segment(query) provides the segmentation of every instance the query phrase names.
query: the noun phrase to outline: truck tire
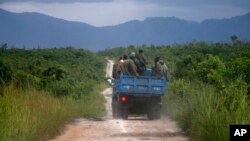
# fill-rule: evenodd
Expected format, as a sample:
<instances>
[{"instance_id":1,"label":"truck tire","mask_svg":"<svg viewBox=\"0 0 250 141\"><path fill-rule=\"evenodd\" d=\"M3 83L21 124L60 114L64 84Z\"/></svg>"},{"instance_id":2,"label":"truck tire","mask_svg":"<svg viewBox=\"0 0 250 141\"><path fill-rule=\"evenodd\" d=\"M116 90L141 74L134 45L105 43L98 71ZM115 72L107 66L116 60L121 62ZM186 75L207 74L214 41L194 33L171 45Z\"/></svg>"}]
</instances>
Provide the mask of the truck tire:
<instances>
[{"instance_id":1,"label":"truck tire","mask_svg":"<svg viewBox=\"0 0 250 141\"><path fill-rule=\"evenodd\" d=\"M121 116L121 117L123 120L127 120L128 118L128 110L126 109L120 109L121 111L120 110Z\"/></svg>"},{"instance_id":2,"label":"truck tire","mask_svg":"<svg viewBox=\"0 0 250 141\"><path fill-rule=\"evenodd\" d=\"M147 115L149 120L153 120L154 118L153 114L148 112Z\"/></svg>"},{"instance_id":3,"label":"truck tire","mask_svg":"<svg viewBox=\"0 0 250 141\"><path fill-rule=\"evenodd\" d=\"M115 64L113 64L112 77L115 78L116 78L117 65Z\"/></svg>"},{"instance_id":4,"label":"truck tire","mask_svg":"<svg viewBox=\"0 0 250 141\"><path fill-rule=\"evenodd\" d=\"M112 97L112 117L115 119L119 118L118 107L118 105L115 97Z\"/></svg>"},{"instance_id":5,"label":"truck tire","mask_svg":"<svg viewBox=\"0 0 250 141\"><path fill-rule=\"evenodd\" d=\"M153 97L148 106L147 116L148 114L148 119L152 120L155 119L160 119L161 117L161 112L162 106L161 101L161 97L155 97L154 99Z\"/></svg>"},{"instance_id":6,"label":"truck tire","mask_svg":"<svg viewBox=\"0 0 250 141\"><path fill-rule=\"evenodd\" d=\"M112 103L112 116L114 119L118 118L117 112L117 108L116 108L115 104Z\"/></svg>"},{"instance_id":7,"label":"truck tire","mask_svg":"<svg viewBox=\"0 0 250 141\"><path fill-rule=\"evenodd\" d=\"M154 119L160 119L161 117L161 107L159 105L158 108L155 109L154 114Z\"/></svg>"},{"instance_id":8,"label":"truck tire","mask_svg":"<svg viewBox=\"0 0 250 141\"><path fill-rule=\"evenodd\" d=\"M152 120L156 119L160 119L161 117L161 107L159 106L155 106L157 107L153 107L149 109L147 113L148 119Z\"/></svg>"}]
</instances>

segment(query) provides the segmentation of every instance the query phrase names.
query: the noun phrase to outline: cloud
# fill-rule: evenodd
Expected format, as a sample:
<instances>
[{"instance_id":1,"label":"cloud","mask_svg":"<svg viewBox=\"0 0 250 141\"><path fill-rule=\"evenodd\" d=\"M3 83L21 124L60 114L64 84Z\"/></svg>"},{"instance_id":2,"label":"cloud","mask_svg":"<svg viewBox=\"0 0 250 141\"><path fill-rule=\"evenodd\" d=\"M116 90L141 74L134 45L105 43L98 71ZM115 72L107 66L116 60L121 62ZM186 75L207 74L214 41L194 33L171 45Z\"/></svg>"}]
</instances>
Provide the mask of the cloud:
<instances>
[{"instance_id":1,"label":"cloud","mask_svg":"<svg viewBox=\"0 0 250 141\"><path fill-rule=\"evenodd\" d=\"M0 0L0 3L9 2L34 2L49 3L67 3L82 2L88 2L86 3L91 2L108 2L113 0Z\"/></svg>"},{"instance_id":2,"label":"cloud","mask_svg":"<svg viewBox=\"0 0 250 141\"><path fill-rule=\"evenodd\" d=\"M78 2L72 3L52 3L26 2L18 2L4 3L0 5L0 8L10 11L15 12L37 12L41 13L55 17L66 19L72 21L76 21L85 22L96 26L113 25L122 23L131 20L137 19L142 20L147 17L160 16L159 13L164 13L165 8L159 5L153 4L146 4L138 3L130 1L121 1L117 0L110 2L100 2L82 3Z\"/></svg>"},{"instance_id":3,"label":"cloud","mask_svg":"<svg viewBox=\"0 0 250 141\"><path fill-rule=\"evenodd\" d=\"M41 13L55 17L64 19L72 21L78 21L87 23L92 25L99 26L114 25L126 22L135 19L142 20L148 17L166 17L173 16L188 20L202 21L202 20L210 18L223 18L235 16L244 14L250 10L245 9L240 6L229 3L214 3L206 1L203 3L199 2L191 4L194 2L199 1L197 0L192 0L188 1L184 0L178 0L178 2L171 0L95 0L91 0L77 2L81 0L59 0L50 0L54 3L48 3L48 0L44 0L41 2L37 2L43 0L24 1L20 2L5 2L0 4L0 8L10 11L15 12L37 12ZM227 0L222 0L220 1L224 2ZM19 1L17 0L10 0L13 1ZM199 0L200 2L205 0Z\"/></svg>"}]
</instances>

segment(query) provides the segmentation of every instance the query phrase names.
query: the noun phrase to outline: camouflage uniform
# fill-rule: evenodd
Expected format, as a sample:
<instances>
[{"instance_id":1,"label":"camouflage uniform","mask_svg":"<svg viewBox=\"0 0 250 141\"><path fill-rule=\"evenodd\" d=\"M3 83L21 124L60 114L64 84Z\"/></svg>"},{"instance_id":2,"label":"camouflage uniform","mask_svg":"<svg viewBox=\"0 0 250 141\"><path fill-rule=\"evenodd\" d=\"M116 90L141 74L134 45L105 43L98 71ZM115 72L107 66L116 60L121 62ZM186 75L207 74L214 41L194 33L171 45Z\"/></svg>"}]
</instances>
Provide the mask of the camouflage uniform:
<instances>
[{"instance_id":1,"label":"camouflage uniform","mask_svg":"<svg viewBox=\"0 0 250 141\"><path fill-rule=\"evenodd\" d=\"M117 64L115 62L113 65L112 77L116 79L117 66Z\"/></svg>"},{"instance_id":2,"label":"camouflage uniform","mask_svg":"<svg viewBox=\"0 0 250 141\"><path fill-rule=\"evenodd\" d=\"M134 55L130 55L130 58L127 60L125 60L124 65L125 66L124 69L125 70L124 74L127 75L131 75L138 76L136 64L135 63L132 59L136 58L132 56Z\"/></svg>"},{"instance_id":3,"label":"camouflage uniform","mask_svg":"<svg viewBox=\"0 0 250 141\"><path fill-rule=\"evenodd\" d=\"M123 72L123 68L122 65L124 62L124 60L122 59L118 61L116 67L117 68L116 71L116 78L119 78L121 72Z\"/></svg>"},{"instance_id":4,"label":"camouflage uniform","mask_svg":"<svg viewBox=\"0 0 250 141\"><path fill-rule=\"evenodd\" d=\"M140 63L138 59L134 57L135 58L132 58L133 61L136 67L137 73L140 74Z\"/></svg>"},{"instance_id":5,"label":"camouflage uniform","mask_svg":"<svg viewBox=\"0 0 250 141\"><path fill-rule=\"evenodd\" d=\"M153 71L153 75L157 77L161 77L164 76L167 80L168 70L168 69L166 65L161 58L160 60L156 62L155 67Z\"/></svg>"},{"instance_id":6,"label":"camouflage uniform","mask_svg":"<svg viewBox=\"0 0 250 141\"><path fill-rule=\"evenodd\" d=\"M147 59L145 55L143 54L142 50L139 50L139 54L136 55L136 57L139 62L138 71L141 76L146 69Z\"/></svg>"}]
</instances>

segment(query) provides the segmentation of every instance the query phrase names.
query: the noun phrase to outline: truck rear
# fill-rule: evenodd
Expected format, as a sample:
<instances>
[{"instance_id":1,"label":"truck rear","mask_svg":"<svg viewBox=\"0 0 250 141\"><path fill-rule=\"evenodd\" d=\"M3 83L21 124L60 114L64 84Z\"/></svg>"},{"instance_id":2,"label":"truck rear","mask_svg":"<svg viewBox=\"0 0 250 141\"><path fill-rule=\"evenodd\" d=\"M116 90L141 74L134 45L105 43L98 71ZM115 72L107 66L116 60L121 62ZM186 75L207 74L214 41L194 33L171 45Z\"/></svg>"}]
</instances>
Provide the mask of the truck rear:
<instances>
[{"instance_id":1,"label":"truck rear","mask_svg":"<svg viewBox=\"0 0 250 141\"><path fill-rule=\"evenodd\" d=\"M164 77L158 78L150 75L152 71L148 69L145 73L145 75L143 76L130 76L121 74L119 78L114 81L112 99L112 110L113 118L119 118L128 119L129 114L147 114L148 118L151 119L158 119L161 117L162 101L162 96L164 96L166 88L166 80Z\"/></svg>"}]
</instances>

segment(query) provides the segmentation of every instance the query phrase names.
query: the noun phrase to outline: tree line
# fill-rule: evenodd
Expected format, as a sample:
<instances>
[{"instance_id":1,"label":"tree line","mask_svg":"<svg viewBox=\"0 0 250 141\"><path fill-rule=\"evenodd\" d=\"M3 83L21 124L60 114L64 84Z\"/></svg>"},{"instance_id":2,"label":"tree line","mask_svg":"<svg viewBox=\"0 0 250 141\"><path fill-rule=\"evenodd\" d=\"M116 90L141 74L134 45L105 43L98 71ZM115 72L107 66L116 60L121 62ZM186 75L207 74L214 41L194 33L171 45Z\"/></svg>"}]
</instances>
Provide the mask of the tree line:
<instances>
[{"instance_id":1,"label":"tree line","mask_svg":"<svg viewBox=\"0 0 250 141\"><path fill-rule=\"evenodd\" d=\"M82 49L76 49L72 47L63 48L41 49L29 49L31 50L13 48L9 48L5 45L0 46L0 83L1 87L12 85L20 89L35 88L39 90L44 90L52 92L52 94L59 97L66 96L70 96L76 99L80 98L82 94L89 92L92 87L99 81L103 80L104 73L102 70L105 64L105 61L92 52Z\"/></svg>"}]
</instances>

